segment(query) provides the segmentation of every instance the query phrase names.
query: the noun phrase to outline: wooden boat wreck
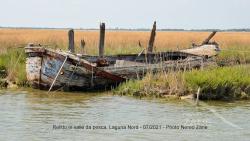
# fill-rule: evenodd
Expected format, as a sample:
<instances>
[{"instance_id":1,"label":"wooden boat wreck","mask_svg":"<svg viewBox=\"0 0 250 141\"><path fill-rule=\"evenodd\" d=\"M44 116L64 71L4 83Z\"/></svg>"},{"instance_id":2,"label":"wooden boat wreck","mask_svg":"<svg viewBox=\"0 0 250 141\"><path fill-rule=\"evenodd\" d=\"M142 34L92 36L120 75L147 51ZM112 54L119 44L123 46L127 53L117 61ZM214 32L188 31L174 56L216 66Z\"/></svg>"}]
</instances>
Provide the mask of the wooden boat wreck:
<instances>
[{"instance_id":1,"label":"wooden boat wreck","mask_svg":"<svg viewBox=\"0 0 250 141\"><path fill-rule=\"evenodd\" d=\"M69 30L69 51L54 50L40 45L29 44L25 49L27 55L26 66L27 78L34 88L45 89L49 89L49 90L62 88L64 90L86 90L109 89L113 86L115 86L127 80L142 78L147 72L151 72L155 73L159 71L180 70L186 70L194 68L198 68L206 66L210 64L213 56L217 54L219 50L218 44L208 42L214 36L215 32L211 34L203 44L184 50L152 53L156 25L154 24L149 42L149 45L147 49L147 53L141 52L138 54L128 54L118 55L104 56L104 43L105 25L101 23L99 50L99 56L95 56L79 54L74 53L74 30Z\"/></svg>"}]
</instances>

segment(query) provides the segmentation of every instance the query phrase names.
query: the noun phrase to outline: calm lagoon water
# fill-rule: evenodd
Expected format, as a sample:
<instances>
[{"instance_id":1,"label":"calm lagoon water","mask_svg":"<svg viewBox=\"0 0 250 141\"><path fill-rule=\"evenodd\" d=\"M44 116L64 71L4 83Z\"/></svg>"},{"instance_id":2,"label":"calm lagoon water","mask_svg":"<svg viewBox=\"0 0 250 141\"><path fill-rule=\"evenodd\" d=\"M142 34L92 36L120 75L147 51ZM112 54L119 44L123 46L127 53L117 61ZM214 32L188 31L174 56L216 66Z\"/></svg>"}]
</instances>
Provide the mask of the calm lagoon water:
<instances>
[{"instance_id":1,"label":"calm lagoon water","mask_svg":"<svg viewBox=\"0 0 250 141\"><path fill-rule=\"evenodd\" d=\"M13 91L9 90L2 91L0 93L0 141L6 141L53 140L100 140L104 141L121 140L127 141L138 140L181 140L185 141L206 140L230 141L239 140L250 140L250 101L224 102L202 102L199 106L195 106L192 101L169 101L160 99L137 99L132 97L120 96L115 96L109 93L65 93L57 92L52 94L48 94L44 91L30 90L17 90Z\"/></svg>"}]
</instances>

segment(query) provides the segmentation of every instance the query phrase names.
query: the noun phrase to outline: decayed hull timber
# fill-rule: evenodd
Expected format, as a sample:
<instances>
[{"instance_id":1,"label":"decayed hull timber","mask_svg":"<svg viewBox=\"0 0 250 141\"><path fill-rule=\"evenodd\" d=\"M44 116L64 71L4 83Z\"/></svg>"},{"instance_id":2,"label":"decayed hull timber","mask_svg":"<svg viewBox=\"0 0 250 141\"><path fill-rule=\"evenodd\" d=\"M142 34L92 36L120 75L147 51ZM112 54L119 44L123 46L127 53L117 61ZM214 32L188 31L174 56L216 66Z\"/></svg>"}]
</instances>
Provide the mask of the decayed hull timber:
<instances>
[{"instance_id":1,"label":"decayed hull timber","mask_svg":"<svg viewBox=\"0 0 250 141\"><path fill-rule=\"evenodd\" d=\"M202 56L193 55L188 53L176 51L177 52L167 52L144 54L117 55L111 56L105 56L101 61L105 59L106 65L102 66L98 66L100 61L99 56L77 55L71 53L49 49L39 46L29 46L24 49L27 55L26 66L27 78L30 83L36 88L44 89L48 89L53 85L53 89L64 88L68 90L78 90L101 89L110 88L110 86L115 86L122 82L131 79L141 78L149 71L154 73L158 71L166 70L174 70L178 69L181 70L201 67L210 62ZM53 81L55 81L54 85Z\"/></svg>"}]
</instances>

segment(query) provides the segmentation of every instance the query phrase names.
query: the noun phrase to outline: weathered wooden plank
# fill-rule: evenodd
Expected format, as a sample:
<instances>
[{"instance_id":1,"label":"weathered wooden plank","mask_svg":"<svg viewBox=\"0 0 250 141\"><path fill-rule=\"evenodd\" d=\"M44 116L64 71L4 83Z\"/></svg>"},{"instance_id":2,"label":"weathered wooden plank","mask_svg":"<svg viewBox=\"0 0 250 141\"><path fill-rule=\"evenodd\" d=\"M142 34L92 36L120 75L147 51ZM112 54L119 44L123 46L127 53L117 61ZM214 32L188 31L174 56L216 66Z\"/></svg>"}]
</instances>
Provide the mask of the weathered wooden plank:
<instances>
[{"instance_id":1,"label":"weathered wooden plank","mask_svg":"<svg viewBox=\"0 0 250 141\"><path fill-rule=\"evenodd\" d=\"M128 67L139 66L144 66L145 64L146 63L141 63L132 61L122 60L116 60L116 64L115 62L114 67L117 67L115 68L120 67L127 67L130 66Z\"/></svg>"},{"instance_id":2,"label":"weathered wooden plank","mask_svg":"<svg viewBox=\"0 0 250 141\"><path fill-rule=\"evenodd\" d=\"M85 60L81 60L83 59L79 60L79 64L88 70L93 72L95 75L106 78L106 79L110 79L117 82L121 82L125 80L125 79L121 77L110 73L105 71L106 70L103 70L92 65L88 62Z\"/></svg>"},{"instance_id":3,"label":"weathered wooden plank","mask_svg":"<svg viewBox=\"0 0 250 141\"><path fill-rule=\"evenodd\" d=\"M112 68L113 67L105 68L106 71L119 76L123 76L125 78L130 79L137 78L137 74L138 75L142 76L148 72L153 72L153 73L161 71L178 70L186 70L194 68L199 68L203 63L204 65L208 62L203 62L203 58L201 57L197 57L199 58L188 58L184 60L174 61L169 61L156 64L146 64L142 66L135 66L131 67L131 66L120 67L116 67Z\"/></svg>"},{"instance_id":4,"label":"weathered wooden plank","mask_svg":"<svg viewBox=\"0 0 250 141\"><path fill-rule=\"evenodd\" d=\"M138 62L145 62L145 58L149 59L148 60L148 63L156 63L161 61L162 60L173 60L184 59L188 56L194 56L196 55L191 55L187 53L181 52L161 52L161 53L143 54L142 53L139 57L138 54L121 55L105 56L105 58L109 63L111 65L116 63L116 60L122 60ZM97 60L98 58L94 56L85 56L81 58L93 63L97 62Z\"/></svg>"},{"instance_id":5,"label":"weathered wooden plank","mask_svg":"<svg viewBox=\"0 0 250 141\"><path fill-rule=\"evenodd\" d=\"M184 52L178 51L172 51L170 52L161 52L149 54L144 54L144 53L139 56L137 55L139 54L125 54L119 55L105 56L105 58L109 63L110 64L115 64L116 62L116 60L120 60L135 61L136 59L136 62L145 62L145 58L147 58L149 64L150 63L157 63L163 60L173 60L184 59L189 56L196 56L196 55ZM84 55L80 55L76 56L72 54L60 51L54 50L47 48L41 48L41 46L39 49L43 51L40 53L45 53L46 51L46 55L48 55L52 57L56 57L58 59L63 60L65 54L69 56L69 58L75 59L77 60L80 56L80 58L88 61L92 63L96 63L99 57L97 56ZM39 51L38 48L29 48L30 52L36 53L40 52L40 50ZM29 52L26 53L30 54Z\"/></svg>"},{"instance_id":6,"label":"weathered wooden plank","mask_svg":"<svg viewBox=\"0 0 250 141\"><path fill-rule=\"evenodd\" d=\"M90 87L90 79L81 75L75 74L75 72L72 76L72 72L62 70L63 74L59 74L61 75L57 78L57 80L54 85L55 86L63 86L61 85L70 86L87 87ZM50 77L45 74L42 74L42 75L41 79L43 83L52 84L53 80L54 79Z\"/></svg>"},{"instance_id":7,"label":"weathered wooden plank","mask_svg":"<svg viewBox=\"0 0 250 141\"><path fill-rule=\"evenodd\" d=\"M198 47L188 49L182 50L179 52L183 52L196 55L201 56L205 56L210 57L215 56L217 55L219 51L218 52L218 47L216 45L210 44L206 44Z\"/></svg>"},{"instance_id":8,"label":"weathered wooden plank","mask_svg":"<svg viewBox=\"0 0 250 141\"><path fill-rule=\"evenodd\" d=\"M42 66L43 66L41 71L42 71L43 74L45 74L50 77L53 78L55 77L60 68L60 65L61 67L63 61L57 59L53 57L48 56L44 55L46 56L43 56L43 62Z\"/></svg>"},{"instance_id":9,"label":"weathered wooden plank","mask_svg":"<svg viewBox=\"0 0 250 141\"><path fill-rule=\"evenodd\" d=\"M49 87L52 83L53 82L53 78L50 77L45 74L42 73L41 76L41 82L47 84L48 89ZM58 81L56 81L54 85L56 87L60 86L62 84Z\"/></svg>"},{"instance_id":10,"label":"weathered wooden plank","mask_svg":"<svg viewBox=\"0 0 250 141\"><path fill-rule=\"evenodd\" d=\"M70 61L67 61L62 69L60 73L60 75L57 79L56 83L54 84L57 85L66 84L70 86L89 86L89 81L90 81L87 77L83 77L87 75L91 76L91 72L87 72L83 67L81 70L79 66L77 70L74 65L72 65ZM43 60L42 76L42 81L47 83L50 84L53 82L53 78L55 78L57 70L62 63L62 61L57 59L57 58L50 57L46 55L45 55Z\"/></svg>"},{"instance_id":11,"label":"weathered wooden plank","mask_svg":"<svg viewBox=\"0 0 250 141\"><path fill-rule=\"evenodd\" d=\"M25 47L25 53L39 52L41 53L45 52L45 48L43 47Z\"/></svg>"}]
</instances>

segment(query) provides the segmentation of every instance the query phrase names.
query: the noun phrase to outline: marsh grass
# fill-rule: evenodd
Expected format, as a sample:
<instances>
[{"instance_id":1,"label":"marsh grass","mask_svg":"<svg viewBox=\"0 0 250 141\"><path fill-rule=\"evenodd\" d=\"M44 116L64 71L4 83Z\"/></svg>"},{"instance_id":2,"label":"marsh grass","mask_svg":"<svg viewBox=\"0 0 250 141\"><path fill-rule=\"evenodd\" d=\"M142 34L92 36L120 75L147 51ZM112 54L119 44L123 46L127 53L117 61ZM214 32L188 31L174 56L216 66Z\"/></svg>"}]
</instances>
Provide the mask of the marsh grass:
<instances>
[{"instance_id":1,"label":"marsh grass","mask_svg":"<svg viewBox=\"0 0 250 141\"><path fill-rule=\"evenodd\" d=\"M226 66L238 64L249 64L250 62L250 45L248 46L242 46L238 45L240 46L231 46L226 49L222 49L220 53L216 58L217 63L222 66Z\"/></svg>"},{"instance_id":2,"label":"marsh grass","mask_svg":"<svg viewBox=\"0 0 250 141\"><path fill-rule=\"evenodd\" d=\"M250 65L238 65L240 66L222 67L212 68L201 70L183 71L164 73L158 73L154 75L150 73L144 78L141 80L132 80L120 85L114 92L116 93L127 94L135 96L143 96L164 97L168 95L174 95L179 97L190 94L195 94L198 88L201 87L201 99L222 99L226 100L235 99L247 99L250 95L250 75L249 68L250 70Z\"/></svg>"},{"instance_id":3,"label":"marsh grass","mask_svg":"<svg viewBox=\"0 0 250 141\"><path fill-rule=\"evenodd\" d=\"M14 49L8 48L5 53L0 54L0 65L1 71L2 71L6 73L5 76L7 80L12 82L20 86L24 86L27 84L25 68L25 63L26 57L23 49Z\"/></svg>"},{"instance_id":4,"label":"marsh grass","mask_svg":"<svg viewBox=\"0 0 250 141\"><path fill-rule=\"evenodd\" d=\"M115 88L114 93L120 94L124 95L124 94L128 95L137 96L144 97L142 96L159 97L165 97L166 95L181 96L186 94L188 90L187 89L185 81L183 75L185 74L180 71L176 72L160 72L155 74L151 73L149 73L141 80L130 80L122 84L116 89Z\"/></svg>"},{"instance_id":5,"label":"marsh grass","mask_svg":"<svg viewBox=\"0 0 250 141\"><path fill-rule=\"evenodd\" d=\"M27 45L29 43L48 45L54 48L58 48L66 50L68 45L68 38L67 34L68 30L62 30L30 29L0 29L0 52L2 52L8 48L10 48ZM149 41L150 32L132 31L111 31L107 30L105 40L105 54L118 54L133 53L137 53L141 51L141 48L138 46L139 40L143 48L147 47L148 39ZM158 31L156 35L155 43L155 47L156 51L176 50L190 47L192 43L200 44L211 32L168 32ZM234 48L240 50L250 50L250 32L218 32L212 40L218 42L222 49L230 49ZM83 38L86 44L85 48L87 53L90 55L96 55L98 51L99 31L75 30L75 40L76 50L80 52L80 40Z\"/></svg>"},{"instance_id":6,"label":"marsh grass","mask_svg":"<svg viewBox=\"0 0 250 141\"><path fill-rule=\"evenodd\" d=\"M207 99L221 99L225 98L228 99L233 98L237 98L241 99L250 96L250 75L249 68L250 70L250 65L238 65L240 66L226 67L219 67L214 69L198 70L194 70L190 72L185 72L185 80L189 90L193 92L195 92L200 86L202 93L202 98Z\"/></svg>"},{"instance_id":7,"label":"marsh grass","mask_svg":"<svg viewBox=\"0 0 250 141\"><path fill-rule=\"evenodd\" d=\"M51 48L67 50L68 42L67 30L26 29L0 29L0 54L5 53L10 48L23 47L30 43L46 45ZM228 65L232 64L250 62L250 32L218 32L212 40L218 42L222 50L216 61L222 65ZM145 31L146 32L136 31L111 31L107 30L105 40L105 54L108 55L117 54L121 54L138 53L147 47L148 42L150 33ZM155 51L159 51L176 50L190 47L192 43L200 44L210 33L208 32L157 32L154 47ZM75 30L75 44L76 50L79 54L81 51L80 44L80 40L84 39L85 43L85 52L90 55L97 55L98 51L99 31ZM141 42L142 48L139 47L139 41Z\"/></svg>"}]
</instances>

